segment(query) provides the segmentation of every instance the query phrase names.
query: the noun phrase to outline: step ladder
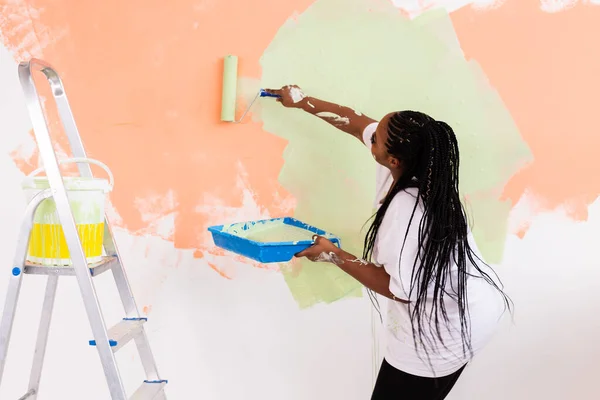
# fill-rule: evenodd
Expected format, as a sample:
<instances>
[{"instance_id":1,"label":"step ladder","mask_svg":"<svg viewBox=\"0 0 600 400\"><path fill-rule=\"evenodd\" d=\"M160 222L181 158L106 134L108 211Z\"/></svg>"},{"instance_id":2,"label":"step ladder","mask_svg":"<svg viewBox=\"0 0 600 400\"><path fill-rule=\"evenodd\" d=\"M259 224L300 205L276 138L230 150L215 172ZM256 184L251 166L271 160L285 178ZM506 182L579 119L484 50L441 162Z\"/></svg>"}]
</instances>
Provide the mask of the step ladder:
<instances>
[{"instance_id":1,"label":"step ladder","mask_svg":"<svg viewBox=\"0 0 600 400\"><path fill-rule=\"evenodd\" d=\"M42 72L50 86L64 130L67 135L73 157L85 158L86 154L71 111L61 79L54 68L42 60L33 59L19 64L18 74L25 97L39 151L51 187L40 192L28 204L20 230L0 327L0 384L3 373L22 280L24 274L39 274L48 276L28 390L19 400L37 400L51 317L59 276L76 276L94 339L88 343L97 348L112 400L128 400L116 361L114 353L132 339L135 343L147 378L129 399L134 400L166 400L164 389L167 381L160 378L144 327L146 319L140 316L106 216L104 220L104 256L101 262L88 264L83 250L51 140L47 122L37 91L33 73ZM30 235L35 211L42 201L51 197L55 200L58 215L62 225L72 262L71 267L57 267L34 265L26 261ZM112 328L107 330L92 278L108 270L112 271L124 309L124 318ZM93 177L88 163L78 163L79 174L84 177Z\"/></svg>"}]
</instances>

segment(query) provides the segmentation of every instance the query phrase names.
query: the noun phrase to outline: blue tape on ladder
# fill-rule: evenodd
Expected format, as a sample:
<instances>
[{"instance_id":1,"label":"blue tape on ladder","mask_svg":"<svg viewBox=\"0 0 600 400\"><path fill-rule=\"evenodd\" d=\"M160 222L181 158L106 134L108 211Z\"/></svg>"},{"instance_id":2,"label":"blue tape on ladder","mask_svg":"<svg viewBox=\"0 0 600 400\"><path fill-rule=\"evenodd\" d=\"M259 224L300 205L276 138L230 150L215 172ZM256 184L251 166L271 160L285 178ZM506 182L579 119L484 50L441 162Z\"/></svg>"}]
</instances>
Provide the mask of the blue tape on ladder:
<instances>
[{"instance_id":1,"label":"blue tape on ladder","mask_svg":"<svg viewBox=\"0 0 600 400\"><path fill-rule=\"evenodd\" d=\"M114 340L110 339L109 338L109 343L110 347L113 347L117 346L118 342ZM89 343L89 345L94 346L96 346L96 341L94 340L90 340Z\"/></svg>"},{"instance_id":2,"label":"blue tape on ladder","mask_svg":"<svg viewBox=\"0 0 600 400\"><path fill-rule=\"evenodd\" d=\"M21 268L19 267L14 267L12 270L12 274L13 276L17 276L20 275L21 271Z\"/></svg>"},{"instance_id":3,"label":"blue tape on ladder","mask_svg":"<svg viewBox=\"0 0 600 400\"><path fill-rule=\"evenodd\" d=\"M144 380L144 383L150 383L148 384L157 383L163 383L167 384L168 382L168 380Z\"/></svg>"},{"instance_id":4,"label":"blue tape on ladder","mask_svg":"<svg viewBox=\"0 0 600 400\"><path fill-rule=\"evenodd\" d=\"M133 317L131 318L123 318L123 320L132 321L140 321L142 320L147 322L148 319L145 317Z\"/></svg>"}]
</instances>

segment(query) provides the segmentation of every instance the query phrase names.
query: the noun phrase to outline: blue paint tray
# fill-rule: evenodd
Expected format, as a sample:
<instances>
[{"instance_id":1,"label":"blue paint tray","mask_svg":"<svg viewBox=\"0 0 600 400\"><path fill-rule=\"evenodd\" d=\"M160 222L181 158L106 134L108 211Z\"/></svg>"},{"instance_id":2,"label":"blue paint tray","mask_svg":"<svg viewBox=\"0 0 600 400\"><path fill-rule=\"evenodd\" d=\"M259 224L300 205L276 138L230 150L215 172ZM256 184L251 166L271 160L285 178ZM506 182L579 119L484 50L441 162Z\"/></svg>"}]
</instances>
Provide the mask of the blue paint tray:
<instances>
[{"instance_id":1,"label":"blue paint tray","mask_svg":"<svg viewBox=\"0 0 600 400\"><path fill-rule=\"evenodd\" d=\"M313 242L311 238L314 233L325 237L338 246L341 247L340 239L333 235L318 228L309 225L290 217L269 219L214 226L208 228L212 235L213 241L216 246L262 263L288 262L293 258L295 254L311 246ZM252 229L260 228L261 223L265 226L268 224L275 226L279 224L289 225L307 231L307 240L285 241L273 242L255 241L243 236Z\"/></svg>"}]
</instances>

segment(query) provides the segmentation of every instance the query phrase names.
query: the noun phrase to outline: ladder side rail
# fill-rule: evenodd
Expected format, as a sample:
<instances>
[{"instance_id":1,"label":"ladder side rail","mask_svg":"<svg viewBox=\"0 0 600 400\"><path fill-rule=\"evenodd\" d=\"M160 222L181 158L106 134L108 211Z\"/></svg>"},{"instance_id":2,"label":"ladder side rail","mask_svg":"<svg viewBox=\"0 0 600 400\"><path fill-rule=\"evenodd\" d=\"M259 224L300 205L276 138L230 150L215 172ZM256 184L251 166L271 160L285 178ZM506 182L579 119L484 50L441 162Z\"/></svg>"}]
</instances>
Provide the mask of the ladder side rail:
<instances>
[{"instance_id":1,"label":"ladder side rail","mask_svg":"<svg viewBox=\"0 0 600 400\"><path fill-rule=\"evenodd\" d=\"M119 294L127 318L139 318L140 316L139 310L134 297L130 283L123 265L122 259L114 239L112 228L109 224L107 216L105 214L104 245L106 254L109 254L117 257L118 265L116 265L112 268L112 272Z\"/></svg>"},{"instance_id":2,"label":"ladder side rail","mask_svg":"<svg viewBox=\"0 0 600 400\"><path fill-rule=\"evenodd\" d=\"M78 131L66 94L63 83L55 69L48 63L42 60L33 58L29 61L20 63L19 67L30 71L32 70L42 72L48 81L53 96L55 100L58 111L63 127L68 139L73 156L77 158L81 157L83 158L87 157L84 146ZM78 168L82 177L92 177L91 169L88 163L78 163Z\"/></svg>"},{"instance_id":3,"label":"ladder side rail","mask_svg":"<svg viewBox=\"0 0 600 400\"><path fill-rule=\"evenodd\" d=\"M143 328L141 331L134 339L147 380L154 381L159 381L162 379L159 374L157 365L152 352L150 348L150 344L146 332Z\"/></svg>"},{"instance_id":4,"label":"ladder side rail","mask_svg":"<svg viewBox=\"0 0 600 400\"><path fill-rule=\"evenodd\" d=\"M45 189L35 195L27 205L19 233L19 237L13 261L13 267L6 296L2 318L0 324L0 385L6 361L10 339L12 331L23 274L24 267L26 262L27 254L30 238L30 234L33 224L35 212L42 201L52 196L52 189Z\"/></svg>"},{"instance_id":5,"label":"ladder side rail","mask_svg":"<svg viewBox=\"0 0 600 400\"><path fill-rule=\"evenodd\" d=\"M58 112L73 153L75 157L86 157L86 152L67 98L66 90L58 74L49 64L45 63L43 71L50 83L53 95L57 104ZM139 318L140 314L115 241L112 229L105 213L104 222L105 226L103 242L106 254L117 257L118 265L112 268L113 277L127 318ZM143 328L134 340L139 353L146 376L148 380L160 380L157 365L149 345L146 332ZM90 164L86 163L78 164L79 170L82 176L93 177Z\"/></svg>"},{"instance_id":6,"label":"ladder side rail","mask_svg":"<svg viewBox=\"0 0 600 400\"><path fill-rule=\"evenodd\" d=\"M54 197L57 213L60 220L73 264L74 271L77 278L84 305L87 312L92 332L97 344L97 348L113 400L126 400L126 395L113 352L110 347L106 327L88 266L87 260L83 251L67 194L53 147L43 110L32 75L32 66L43 71L48 67L40 62L28 62L20 64L18 69L20 82L24 93L26 102L39 150Z\"/></svg>"},{"instance_id":7,"label":"ladder side rail","mask_svg":"<svg viewBox=\"0 0 600 400\"><path fill-rule=\"evenodd\" d=\"M56 294L59 275L49 275L47 282L38 332L30 375L28 392L33 392L28 399L33 400L37 400L46 350L53 310Z\"/></svg>"},{"instance_id":8,"label":"ladder side rail","mask_svg":"<svg viewBox=\"0 0 600 400\"><path fill-rule=\"evenodd\" d=\"M70 145L74 157L87 157L86 152L73 115L62 80L54 68L46 62L36 59L32 59L29 64L41 70L49 81L53 96L57 105L58 112ZM140 313L134 298L133 293L122 264L120 270L113 268L113 274L123 304L126 317L131 318L140 317ZM104 228L103 245L107 256L116 256L120 261L121 259L107 215L105 214L104 220L105 230ZM86 177L93 177L91 166L87 163L77 163L81 176Z\"/></svg>"}]
</instances>

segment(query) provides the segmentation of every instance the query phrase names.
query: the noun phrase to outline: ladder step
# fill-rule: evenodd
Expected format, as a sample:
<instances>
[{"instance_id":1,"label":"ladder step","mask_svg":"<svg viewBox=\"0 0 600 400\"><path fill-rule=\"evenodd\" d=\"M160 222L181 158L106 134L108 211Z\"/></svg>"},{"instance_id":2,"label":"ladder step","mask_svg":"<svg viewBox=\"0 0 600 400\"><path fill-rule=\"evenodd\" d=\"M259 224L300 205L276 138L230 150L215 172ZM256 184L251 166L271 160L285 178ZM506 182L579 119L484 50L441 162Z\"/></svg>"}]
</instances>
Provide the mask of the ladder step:
<instances>
[{"instance_id":1,"label":"ladder step","mask_svg":"<svg viewBox=\"0 0 600 400\"><path fill-rule=\"evenodd\" d=\"M159 400L165 397L157 397L160 396L164 396L163 387L167 384L168 380L164 380L150 381L146 380L135 392L130 398L129 400Z\"/></svg>"},{"instance_id":2,"label":"ladder step","mask_svg":"<svg viewBox=\"0 0 600 400\"><path fill-rule=\"evenodd\" d=\"M143 327L143 325L147 320L147 318L124 318L124 319L108 330L109 343L114 353L121 348L138 334ZM89 343L92 346L96 346L96 340L90 340Z\"/></svg>"},{"instance_id":3,"label":"ladder step","mask_svg":"<svg viewBox=\"0 0 600 400\"><path fill-rule=\"evenodd\" d=\"M75 269L71 266L47 266L28 263L24 265L24 274L48 275L75 276ZM118 257L113 256L109 257L104 257L100 262L88 265L92 276L96 276L110 269L118 263L117 258Z\"/></svg>"},{"instance_id":4,"label":"ladder step","mask_svg":"<svg viewBox=\"0 0 600 400\"><path fill-rule=\"evenodd\" d=\"M17 400L25 400L29 398L35 394L37 392L33 389L31 389L21 397Z\"/></svg>"}]
</instances>

